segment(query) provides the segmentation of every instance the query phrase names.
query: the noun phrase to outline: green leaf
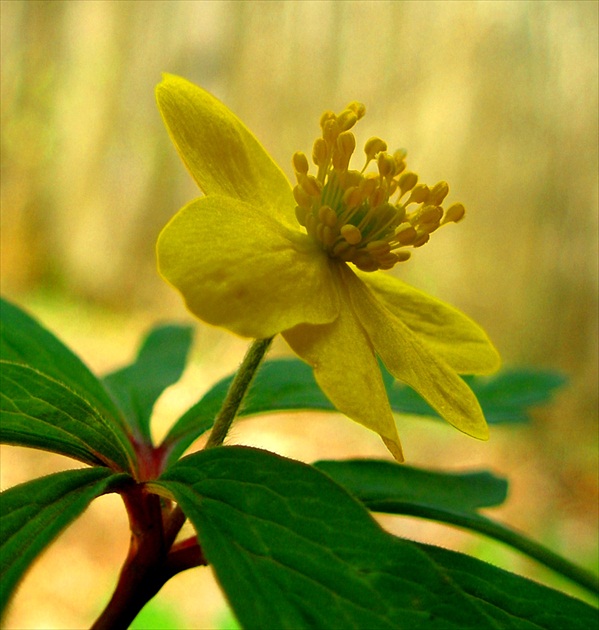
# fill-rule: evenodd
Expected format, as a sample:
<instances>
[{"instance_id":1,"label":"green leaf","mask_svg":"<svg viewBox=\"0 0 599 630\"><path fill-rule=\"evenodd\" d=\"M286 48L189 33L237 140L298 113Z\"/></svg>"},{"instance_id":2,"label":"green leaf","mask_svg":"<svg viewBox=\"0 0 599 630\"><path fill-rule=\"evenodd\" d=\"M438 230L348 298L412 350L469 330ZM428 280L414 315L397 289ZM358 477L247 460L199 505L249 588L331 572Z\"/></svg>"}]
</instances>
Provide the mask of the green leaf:
<instances>
[{"instance_id":1,"label":"green leaf","mask_svg":"<svg viewBox=\"0 0 599 630\"><path fill-rule=\"evenodd\" d=\"M502 371L492 378L478 378L470 377L466 379L473 388L485 412L489 413L492 423L496 424L507 423L526 423L531 421L530 411L532 407L549 402L555 391L567 383L566 377L562 374L553 371L521 368L522 369Z\"/></svg>"},{"instance_id":2,"label":"green leaf","mask_svg":"<svg viewBox=\"0 0 599 630\"><path fill-rule=\"evenodd\" d=\"M173 496L195 526L201 546L243 628L323 628L359 628L427 630L532 629L562 630L566 610L570 630L586 629L595 617L594 609L567 596L516 577L505 578L505 573L475 560L462 562L456 554L431 554L428 547L396 538L383 530L359 503L327 476L312 467L256 449L240 447L222 447L204 451L181 459L149 488ZM523 609L519 600L522 592L534 592L537 609Z\"/></svg>"},{"instance_id":3,"label":"green leaf","mask_svg":"<svg viewBox=\"0 0 599 630\"><path fill-rule=\"evenodd\" d=\"M120 412L102 384L77 356L52 334L22 310L4 299L0 299L0 359L26 365L63 383L87 400L106 418L111 418L115 423L124 424Z\"/></svg>"},{"instance_id":4,"label":"green leaf","mask_svg":"<svg viewBox=\"0 0 599 630\"><path fill-rule=\"evenodd\" d=\"M577 599L506 571L498 569L491 565L466 555L427 545L419 545L428 556L443 572L447 579L470 597L476 600L481 608L501 622L500 628L506 628L572 630L587 630L597 626L599 611Z\"/></svg>"},{"instance_id":5,"label":"green leaf","mask_svg":"<svg viewBox=\"0 0 599 630\"><path fill-rule=\"evenodd\" d=\"M335 411L334 407L322 392L316 382L311 367L299 360L286 358L267 361L262 364L239 416L246 417L268 412L303 410ZM564 378L554 373L525 370L514 370L489 378L468 377L468 382L481 403L487 420L490 424L527 422L530 406L547 401L554 389L563 384ZM227 377L219 382L195 405L186 412L171 429L164 441L165 447L171 450L169 462L173 462L203 433L211 428L214 419L221 406L233 377ZM439 418L435 411L412 389L396 381L381 365L383 375L392 408L396 413L434 417Z\"/></svg>"},{"instance_id":6,"label":"green leaf","mask_svg":"<svg viewBox=\"0 0 599 630\"><path fill-rule=\"evenodd\" d=\"M4 611L9 599L18 583L34 560L62 530L80 515L94 498L111 491L119 484L125 483L130 478L126 475L113 473L105 468L85 468L87 469L65 471L19 485L0 494L0 580L2 584L0 595L0 616Z\"/></svg>"},{"instance_id":7,"label":"green leaf","mask_svg":"<svg viewBox=\"0 0 599 630\"><path fill-rule=\"evenodd\" d=\"M192 328L188 326L166 325L152 330L143 341L135 362L104 377L103 382L119 404L131 429L139 441L151 443L150 419L155 402L165 389L179 380L184 370L188 353L192 340Z\"/></svg>"},{"instance_id":8,"label":"green leaf","mask_svg":"<svg viewBox=\"0 0 599 630\"><path fill-rule=\"evenodd\" d=\"M321 461L313 465L345 488L356 498L372 511L394 514L415 516L446 523L474 531L509 545L568 578L597 595L599 591L599 585L597 577L519 533L478 513L478 508L497 506L505 500L507 492L507 481L497 477L488 472L460 473L448 473L427 471L385 461L365 460L350 460L346 461Z\"/></svg>"},{"instance_id":9,"label":"green leaf","mask_svg":"<svg viewBox=\"0 0 599 630\"><path fill-rule=\"evenodd\" d=\"M46 450L69 456L92 465L100 464L118 470L130 470L133 461L130 444L118 426L105 419L88 401L62 383L25 365L0 360L0 442Z\"/></svg>"},{"instance_id":10,"label":"green leaf","mask_svg":"<svg viewBox=\"0 0 599 630\"><path fill-rule=\"evenodd\" d=\"M473 512L482 507L500 506L507 497L508 483L506 479L498 477L487 471L467 472L450 472L432 471L404 465L399 465L390 461L361 459L363 460L321 461L314 464L317 469L327 474L336 482L349 490L351 494L373 509L378 505L395 504L417 504L463 512Z\"/></svg>"}]
</instances>

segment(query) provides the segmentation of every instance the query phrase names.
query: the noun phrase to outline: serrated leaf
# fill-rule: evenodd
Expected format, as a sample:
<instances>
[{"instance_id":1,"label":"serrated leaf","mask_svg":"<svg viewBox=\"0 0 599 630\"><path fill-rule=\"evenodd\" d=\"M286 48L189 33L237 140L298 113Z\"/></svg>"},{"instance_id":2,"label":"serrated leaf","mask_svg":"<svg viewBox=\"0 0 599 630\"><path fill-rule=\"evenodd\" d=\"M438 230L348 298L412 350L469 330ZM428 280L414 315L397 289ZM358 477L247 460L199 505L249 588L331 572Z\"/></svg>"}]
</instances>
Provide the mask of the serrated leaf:
<instances>
[{"instance_id":1,"label":"serrated leaf","mask_svg":"<svg viewBox=\"0 0 599 630\"><path fill-rule=\"evenodd\" d=\"M95 468L65 471L25 483L7 490L0 495L0 580L2 584L0 595L0 616L4 611L9 600L18 583L34 560L52 541L58 534L82 513L93 499L109 491L118 484L130 479L127 475L114 473L104 468Z\"/></svg>"},{"instance_id":2,"label":"serrated leaf","mask_svg":"<svg viewBox=\"0 0 599 630\"><path fill-rule=\"evenodd\" d=\"M598 595L599 589L597 577L514 530L479 513L478 508L497 506L505 500L507 493L507 481L497 477L488 472L450 473L428 471L386 461L366 460L348 460L344 461L323 461L315 463L315 467L328 475L372 511L391 514L415 516L445 523L474 531L511 546L592 592Z\"/></svg>"},{"instance_id":3,"label":"serrated leaf","mask_svg":"<svg viewBox=\"0 0 599 630\"><path fill-rule=\"evenodd\" d=\"M502 582L502 596L497 598L497 585L505 572L485 566L484 578L477 576L480 562L462 563L454 576L452 556L433 556L427 547L396 538L383 530L359 503L327 476L312 467L256 449L240 447L221 447L200 452L180 460L151 486L158 492L160 487L174 497L195 526L201 546L243 628L322 628L361 628L427 630L531 629L563 630L563 618L524 619L511 600L518 599L523 578ZM535 591L537 605L550 610L569 610L573 617L572 629L586 630L595 610L562 594L539 586Z\"/></svg>"},{"instance_id":4,"label":"serrated leaf","mask_svg":"<svg viewBox=\"0 0 599 630\"><path fill-rule=\"evenodd\" d=\"M110 418L116 423L124 424L120 412L103 385L79 358L50 332L21 309L2 298L0 302L0 359L29 366L63 383L86 399L106 418Z\"/></svg>"},{"instance_id":5,"label":"serrated leaf","mask_svg":"<svg viewBox=\"0 0 599 630\"><path fill-rule=\"evenodd\" d=\"M133 364L113 372L104 377L103 382L116 400L123 411L126 419L138 441L151 442L150 420L154 404L165 389L179 380L184 370L193 334L191 326L165 325L153 329L143 341L137 357Z\"/></svg>"},{"instance_id":6,"label":"serrated leaf","mask_svg":"<svg viewBox=\"0 0 599 630\"><path fill-rule=\"evenodd\" d=\"M303 410L335 411L334 407L322 392L315 381L311 367L297 359L287 358L266 361L262 364L238 417L246 417L268 412ZM513 370L490 378L469 377L467 381L479 399L487 420L491 424L527 422L529 418L529 406L547 401L554 390L565 382L560 375L549 372L536 372L528 370ZM164 441L165 446L171 451L169 462L175 461L201 434L210 429L226 395L232 376L220 381L195 405L190 408L173 426ZM438 414L413 390L395 380L381 365L384 380L392 409L397 413L439 418Z\"/></svg>"},{"instance_id":7,"label":"serrated leaf","mask_svg":"<svg viewBox=\"0 0 599 630\"><path fill-rule=\"evenodd\" d=\"M69 456L92 465L100 464L118 470L131 470L132 460L129 441L123 436L119 426L106 420L87 400L64 384L28 366L0 360L0 442L46 450Z\"/></svg>"}]
</instances>

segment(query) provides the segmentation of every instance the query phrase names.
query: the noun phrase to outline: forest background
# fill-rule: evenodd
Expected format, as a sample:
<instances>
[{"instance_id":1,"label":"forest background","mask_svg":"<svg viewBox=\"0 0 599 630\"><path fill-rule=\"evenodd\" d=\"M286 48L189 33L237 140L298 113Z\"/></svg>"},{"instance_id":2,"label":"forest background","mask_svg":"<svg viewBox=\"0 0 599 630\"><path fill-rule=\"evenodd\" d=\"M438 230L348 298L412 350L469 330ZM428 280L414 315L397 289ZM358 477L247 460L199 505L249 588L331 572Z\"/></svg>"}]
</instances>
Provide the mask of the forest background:
<instances>
[{"instance_id":1,"label":"forest background","mask_svg":"<svg viewBox=\"0 0 599 630\"><path fill-rule=\"evenodd\" d=\"M597 554L597 528L598 232L597 67L598 3L581 1L455 2L286 2L2 1L1 6L2 195L1 236L2 294L28 309L80 354L96 372L105 372L131 360L142 333L160 320L191 321L176 294L157 276L153 246L160 229L183 204L199 194L170 143L154 101L154 88L164 71L183 76L217 95L246 123L291 178L291 154L298 149L309 153L321 112L358 100L368 107L358 143L378 134L394 148L407 147L409 167L428 182L449 181L451 201L462 201L468 210L465 222L444 231L393 274L461 308L484 326L501 352L505 366L532 366L562 371L570 379L551 405L537 410L532 426L494 429L490 443L479 443L428 421L399 421L408 463L450 468L489 467L511 479L510 500L494 514L582 565ZM108 597L128 545L126 515L116 495L100 498L41 559L18 592L6 628L76 628L91 622ZM306 461L332 455L387 457L376 436L334 417L294 415L261 418L236 426L232 441L260 446ZM198 323L193 363L185 379L160 399L155 422L158 433L215 381L236 369L247 342ZM208 568L181 574L164 588L153 607L154 622L202 627L227 627L227 610ZM543 570L496 545L439 526L408 519L385 519L384 524L401 535L444 543L538 579L549 579ZM2 449L1 488L75 464L58 456L9 447ZM288 353L282 341L274 346L274 356Z\"/></svg>"}]
</instances>

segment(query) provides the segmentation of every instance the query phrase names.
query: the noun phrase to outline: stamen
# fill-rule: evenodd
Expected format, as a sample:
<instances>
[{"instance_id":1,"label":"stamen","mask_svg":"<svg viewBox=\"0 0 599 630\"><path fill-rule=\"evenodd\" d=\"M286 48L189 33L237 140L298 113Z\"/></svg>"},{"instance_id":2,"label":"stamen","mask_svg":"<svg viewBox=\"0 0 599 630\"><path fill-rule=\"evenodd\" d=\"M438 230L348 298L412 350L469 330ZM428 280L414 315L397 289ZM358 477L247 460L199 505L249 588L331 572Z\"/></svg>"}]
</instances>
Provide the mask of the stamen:
<instances>
[{"instance_id":1,"label":"stamen","mask_svg":"<svg viewBox=\"0 0 599 630\"><path fill-rule=\"evenodd\" d=\"M351 263L363 271L387 270L411 257L407 247L420 247L430 240L430 234L446 223L461 221L465 212L463 204L454 204L444 211L441 205L449 192L448 184L442 180L431 188L418 182L418 175L406 170L406 150L400 149L391 154L387 153L387 145L381 138L371 137L365 144L366 165L360 171L350 170L349 165L356 146L355 136L350 130L366 114L363 104L353 102L337 116L332 112L325 112L320 119L322 134L313 144L312 159L318 170L317 176L310 175L308 159L301 151L294 154L292 161L298 184L293 188L297 219L310 235L332 258ZM367 166L376 159L376 172L366 172Z\"/></svg>"}]
</instances>

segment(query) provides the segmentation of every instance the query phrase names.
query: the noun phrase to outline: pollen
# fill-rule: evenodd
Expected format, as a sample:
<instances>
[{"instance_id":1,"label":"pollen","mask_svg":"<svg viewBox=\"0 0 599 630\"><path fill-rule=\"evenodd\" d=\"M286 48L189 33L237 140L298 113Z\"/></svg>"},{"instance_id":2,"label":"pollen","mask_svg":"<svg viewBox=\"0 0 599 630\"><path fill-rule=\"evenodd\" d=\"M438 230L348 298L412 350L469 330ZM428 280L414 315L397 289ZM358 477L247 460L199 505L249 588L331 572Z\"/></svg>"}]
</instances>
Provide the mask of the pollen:
<instances>
[{"instance_id":1,"label":"pollen","mask_svg":"<svg viewBox=\"0 0 599 630\"><path fill-rule=\"evenodd\" d=\"M328 111L321 116L320 123L322 134L313 144L312 161L316 168L316 174L310 174L310 165L305 153L295 152L292 161L297 181L293 191L296 204L296 216L298 221L331 258L351 263L363 271L387 270L410 258L410 249L420 247L429 241L431 233L447 223L461 221L466 210L462 204L456 203L444 209L442 205L449 192L448 183L441 181L431 187L419 182L417 174L407 170L405 149L389 153L387 143L378 137L371 137L364 145L365 160L361 170L350 169L350 163L356 148L356 138L351 130L365 114L365 106L354 101L338 114Z\"/></svg>"}]
</instances>

